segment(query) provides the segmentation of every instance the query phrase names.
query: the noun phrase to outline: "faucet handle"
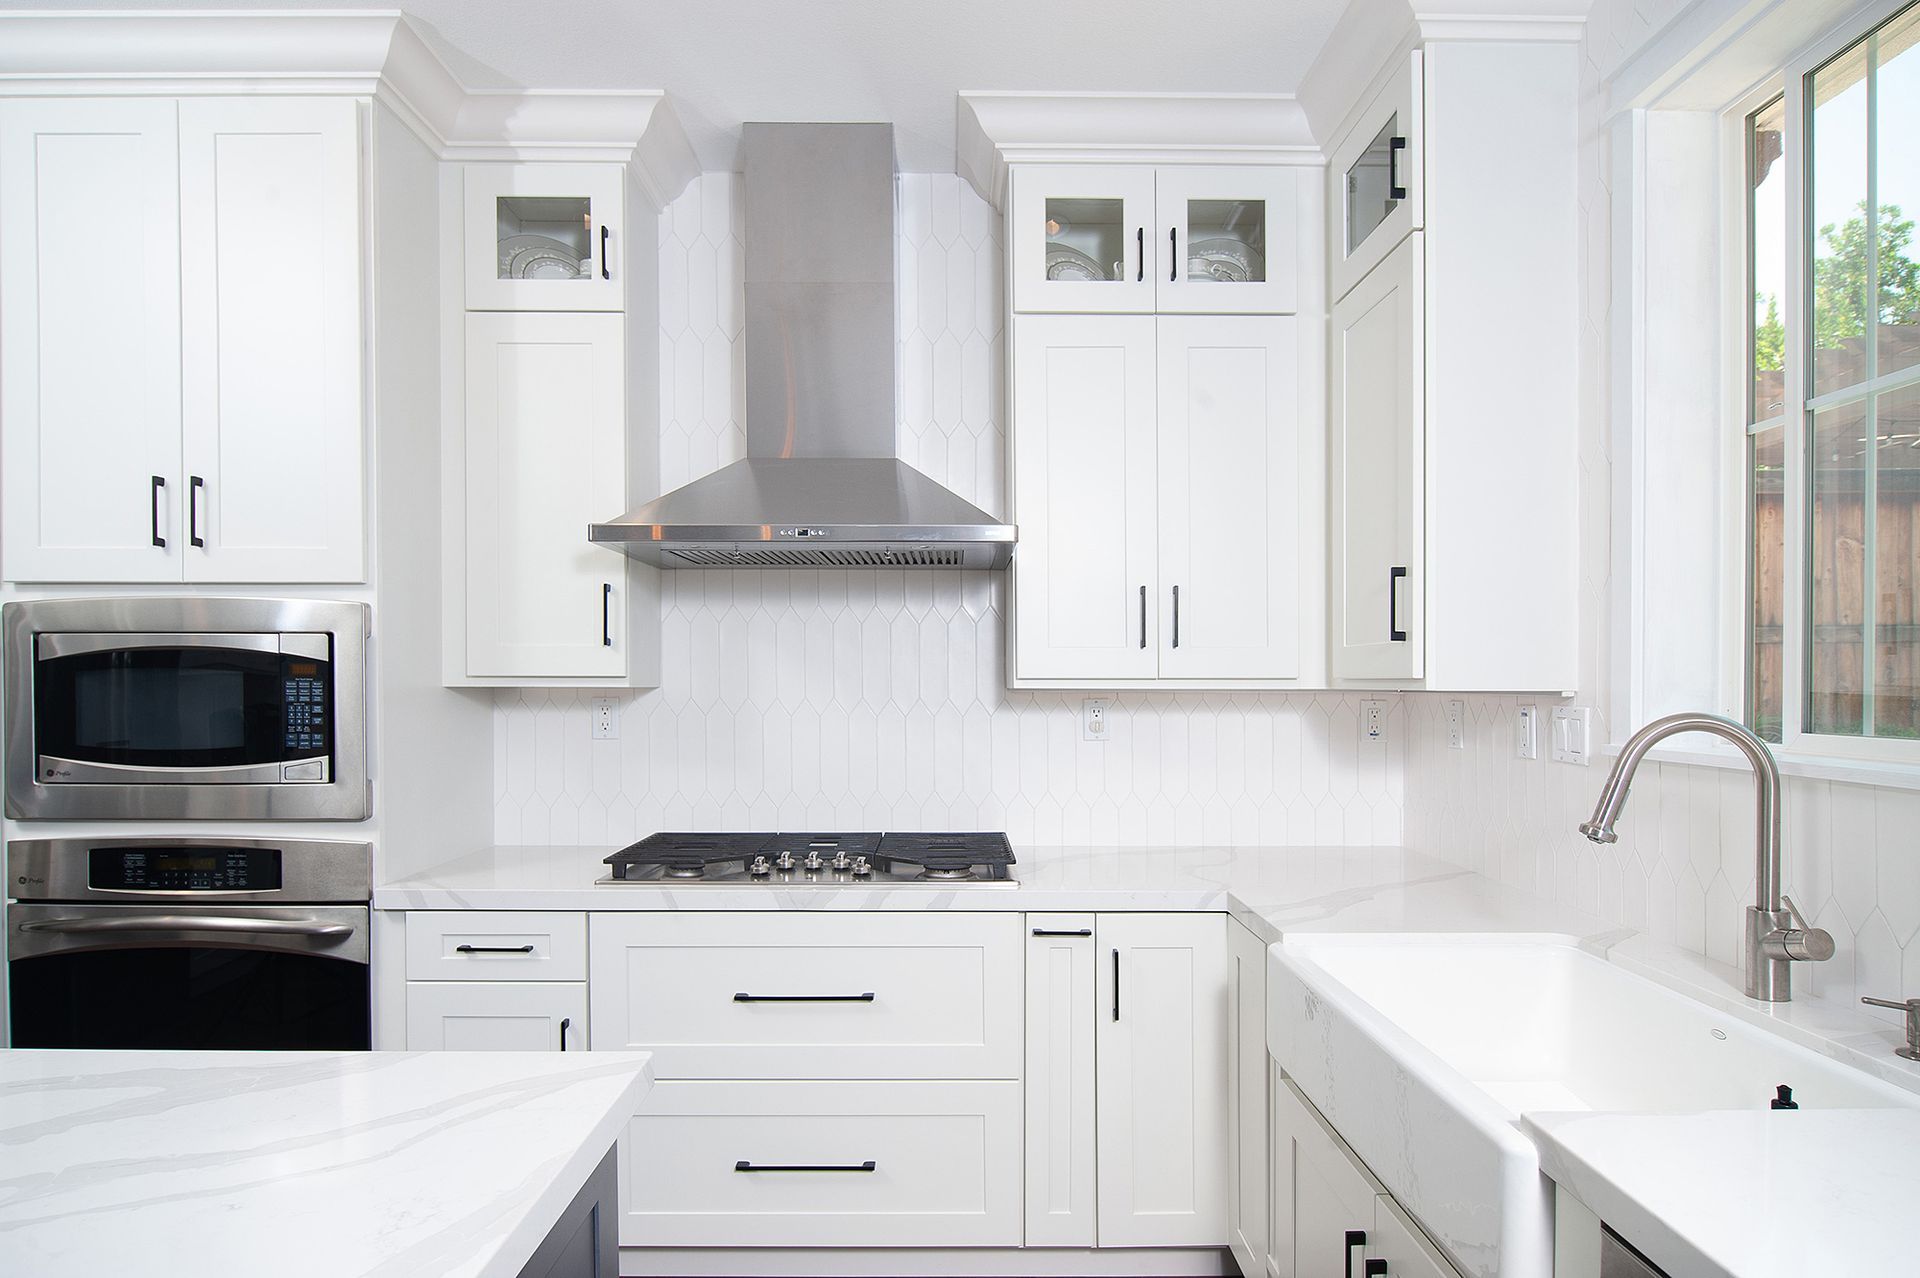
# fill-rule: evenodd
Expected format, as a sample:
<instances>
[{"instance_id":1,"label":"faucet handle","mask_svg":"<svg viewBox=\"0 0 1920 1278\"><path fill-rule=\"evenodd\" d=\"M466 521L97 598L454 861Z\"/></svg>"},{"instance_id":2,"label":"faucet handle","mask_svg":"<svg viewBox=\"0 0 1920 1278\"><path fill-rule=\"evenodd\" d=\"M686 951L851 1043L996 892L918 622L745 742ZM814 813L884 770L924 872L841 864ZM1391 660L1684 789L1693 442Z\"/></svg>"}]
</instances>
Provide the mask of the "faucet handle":
<instances>
[{"instance_id":1,"label":"faucet handle","mask_svg":"<svg viewBox=\"0 0 1920 1278\"><path fill-rule=\"evenodd\" d=\"M1905 1031L1907 1040L1904 1046L1895 1049L1897 1055L1910 1060L1920 1061L1920 998L1897 1001L1862 996L1861 1003L1905 1012L1906 1016Z\"/></svg>"},{"instance_id":2,"label":"faucet handle","mask_svg":"<svg viewBox=\"0 0 1920 1278\"><path fill-rule=\"evenodd\" d=\"M1790 896L1782 892L1782 900L1796 927L1803 931L1810 931L1814 930Z\"/></svg>"},{"instance_id":3,"label":"faucet handle","mask_svg":"<svg viewBox=\"0 0 1920 1278\"><path fill-rule=\"evenodd\" d=\"M1766 939L1771 956L1798 961L1823 961L1831 958L1835 952L1835 944L1831 934L1823 929L1811 926L1789 896L1782 894L1782 900L1795 928L1774 930Z\"/></svg>"}]
</instances>

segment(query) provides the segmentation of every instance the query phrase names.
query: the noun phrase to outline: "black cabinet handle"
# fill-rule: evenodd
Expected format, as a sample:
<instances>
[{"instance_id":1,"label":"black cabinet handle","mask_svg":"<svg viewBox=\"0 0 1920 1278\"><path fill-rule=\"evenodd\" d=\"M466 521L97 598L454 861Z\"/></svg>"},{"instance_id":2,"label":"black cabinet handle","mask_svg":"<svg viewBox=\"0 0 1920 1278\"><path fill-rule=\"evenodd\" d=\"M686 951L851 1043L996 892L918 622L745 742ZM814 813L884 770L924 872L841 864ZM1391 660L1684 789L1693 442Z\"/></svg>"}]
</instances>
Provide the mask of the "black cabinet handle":
<instances>
[{"instance_id":1,"label":"black cabinet handle","mask_svg":"<svg viewBox=\"0 0 1920 1278\"><path fill-rule=\"evenodd\" d=\"M194 474L190 478L189 509L190 546L204 548L206 544L198 531L198 508L200 491L205 487L204 478Z\"/></svg>"},{"instance_id":2,"label":"black cabinet handle","mask_svg":"<svg viewBox=\"0 0 1920 1278\"><path fill-rule=\"evenodd\" d=\"M1139 646L1143 651L1147 646L1147 587L1143 585L1139 588L1140 630Z\"/></svg>"},{"instance_id":3,"label":"black cabinet handle","mask_svg":"<svg viewBox=\"0 0 1920 1278\"><path fill-rule=\"evenodd\" d=\"M1407 189L1400 183L1398 173L1399 154L1407 148L1408 140L1405 136L1395 136L1390 139L1389 166L1389 198L1396 201L1407 199L1408 194Z\"/></svg>"},{"instance_id":4,"label":"black cabinet handle","mask_svg":"<svg viewBox=\"0 0 1920 1278\"><path fill-rule=\"evenodd\" d=\"M1144 281L1144 227L1137 227L1136 238L1137 265L1136 282Z\"/></svg>"},{"instance_id":5,"label":"black cabinet handle","mask_svg":"<svg viewBox=\"0 0 1920 1278\"><path fill-rule=\"evenodd\" d=\"M567 1036L571 1023L571 1017L562 1018L559 1028L560 1048L562 1052L568 1051Z\"/></svg>"},{"instance_id":6,"label":"black cabinet handle","mask_svg":"<svg viewBox=\"0 0 1920 1278\"><path fill-rule=\"evenodd\" d=\"M1170 282L1177 282L1178 278L1177 243L1177 228L1169 227L1170 263L1169 278Z\"/></svg>"},{"instance_id":7,"label":"black cabinet handle","mask_svg":"<svg viewBox=\"0 0 1920 1278\"><path fill-rule=\"evenodd\" d=\"M1389 597L1390 642L1406 642L1408 637L1407 632L1400 628L1397 615L1398 583L1408 575L1408 569L1403 566L1392 566L1390 570Z\"/></svg>"},{"instance_id":8,"label":"black cabinet handle","mask_svg":"<svg viewBox=\"0 0 1920 1278\"><path fill-rule=\"evenodd\" d=\"M1120 977L1121 973L1120 956L1120 951L1115 947L1112 952L1113 977L1112 1014L1112 1021L1117 1022L1121 1019L1120 1002Z\"/></svg>"},{"instance_id":9,"label":"black cabinet handle","mask_svg":"<svg viewBox=\"0 0 1920 1278\"><path fill-rule=\"evenodd\" d=\"M610 583L603 583L603 647L612 647L612 641L610 631L610 607L612 588Z\"/></svg>"},{"instance_id":10,"label":"black cabinet handle","mask_svg":"<svg viewBox=\"0 0 1920 1278\"><path fill-rule=\"evenodd\" d=\"M1180 646L1180 587L1176 584L1172 589L1172 633L1171 646L1176 649Z\"/></svg>"},{"instance_id":11,"label":"black cabinet handle","mask_svg":"<svg viewBox=\"0 0 1920 1278\"><path fill-rule=\"evenodd\" d=\"M1091 937L1093 933L1091 928L1071 929L1054 929L1032 928L1032 935L1036 937Z\"/></svg>"},{"instance_id":12,"label":"black cabinet handle","mask_svg":"<svg viewBox=\"0 0 1920 1278\"><path fill-rule=\"evenodd\" d=\"M1388 1263L1385 1259L1377 1258L1369 1258L1364 1261L1363 1278L1387 1278L1388 1272Z\"/></svg>"},{"instance_id":13,"label":"black cabinet handle","mask_svg":"<svg viewBox=\"0 0 1920 1278\"><path fill-rule=\"evenodd\" d=\"M611 280L610 271L608 267L607 246L610 232L608 227L604 225L600 228L600 245L601 275L604 280Z\"/></svg>"},{"instance_id":14,"label":"black cabinet handle","mask_svg":"<svg viewBox=\"0 0 1920 1278\"><path fill-rule=\"evenodd\" d=\"M768 1164L756 1165L746 1160L738 1160L734 1166L734 1172L741 1173L781 1172L841 1172L870 1173L876 1170L875 1160L867 1160L858 1164L786 1164L782 1165Z\"/></svg>"},{"instance_id":15,"label":"black cabinet handle","mask_svg":"<svg viewBox=\"0 0 1920 1278\"><path fill-rule=\"evenodd\" d=\"M1345 1261L1343 1267L1345 1278L1353 1278L1352 1263L1354 1248L1365 1247L1367 1239L1366 1231L1358 1230L1346 1230L1344 1236Z\"/></svg>"},{"instance_id":16,"label":"black cabinet handle","mask_svg":"<svg viewBox=\"0 0 1920 1278\"><path fill-rule=\"evenodd\" d=\"M165 548L167 543L160 530L161 517L160 505L165 483L164 478L155 474L151 479L150 501L151 543L154 547Z\"/></svg>"},{"instance_id":17,"label":"black cabinet handle","mask_svg":"<svg viewBox=\"0 0 1920 1278\"><path fill-rule=\"evenodd\" d=\"M778 1003L850 1002L873 1003L876 997L874 992L836 995L757 995L738 991L732 996L735 1003L755 1003L759 1002Z\"/></svg>"},{"instance_id":18,"label":"black cabinet handle","mask_svg":"<svg viewBox=\"0 0 1920 1278\"><path fill-rule=\"evenodd\" d=\"M457 953L468 954L497 953L508 953L529 954L534 952L535 947L532 943L518 946L477 946L469 944L462 944L455 947Z\"/></svg>"}]
</instances>

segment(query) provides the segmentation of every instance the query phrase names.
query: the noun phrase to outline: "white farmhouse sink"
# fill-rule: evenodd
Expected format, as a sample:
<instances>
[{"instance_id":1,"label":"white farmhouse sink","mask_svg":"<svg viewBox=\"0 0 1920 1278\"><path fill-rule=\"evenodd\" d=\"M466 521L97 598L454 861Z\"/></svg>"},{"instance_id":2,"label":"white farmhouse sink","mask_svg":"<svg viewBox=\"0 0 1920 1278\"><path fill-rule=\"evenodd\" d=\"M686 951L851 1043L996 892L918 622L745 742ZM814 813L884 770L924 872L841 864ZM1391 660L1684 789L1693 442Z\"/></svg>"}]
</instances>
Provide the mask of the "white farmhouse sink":
<instances>
[{"instance_id":1,"label":"white farmhouse sink","mask_svg":"<svg viewBox=\"0 0 1920 1278\"><path fill-rule=\"evenodd\" d=\"M1719 1109L1766 1109L1782 1083L1805 1108L1916 1107L1920 1099L1579 950L1565 937L1400 937L1311 935L1287 939L1269 950L1268 1043L1273 1056L1383 1182L1469 1274L1518 1276L1551 1273L1551 1187L1540 1174L1535 1148L1515 1122L1524 1111L1690 1112Z\"/></svg>"}]
</instances>

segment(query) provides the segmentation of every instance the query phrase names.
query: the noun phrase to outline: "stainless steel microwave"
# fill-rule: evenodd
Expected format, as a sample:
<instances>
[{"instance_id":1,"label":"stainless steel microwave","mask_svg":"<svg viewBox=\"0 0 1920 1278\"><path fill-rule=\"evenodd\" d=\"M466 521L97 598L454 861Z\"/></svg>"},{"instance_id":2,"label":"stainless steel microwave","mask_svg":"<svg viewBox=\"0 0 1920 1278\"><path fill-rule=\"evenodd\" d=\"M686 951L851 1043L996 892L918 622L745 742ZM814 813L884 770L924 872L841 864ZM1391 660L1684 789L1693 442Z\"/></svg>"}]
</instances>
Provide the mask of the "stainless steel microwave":
<instances>
[{"instance_id":1,"label":"stainless steel microwave","mask_svg":"<svg viewBox=\"0 0 1920 1278\"><path fill-rule=\"evenodd\" d=\"M316 600L153 597L106 599L54 599L8 603L0 613L5 669L5 810L14 819L358 820L369 816L370 796L366 754L366 649L371 611L363 604Z\"/></svg>"}]
</instances>

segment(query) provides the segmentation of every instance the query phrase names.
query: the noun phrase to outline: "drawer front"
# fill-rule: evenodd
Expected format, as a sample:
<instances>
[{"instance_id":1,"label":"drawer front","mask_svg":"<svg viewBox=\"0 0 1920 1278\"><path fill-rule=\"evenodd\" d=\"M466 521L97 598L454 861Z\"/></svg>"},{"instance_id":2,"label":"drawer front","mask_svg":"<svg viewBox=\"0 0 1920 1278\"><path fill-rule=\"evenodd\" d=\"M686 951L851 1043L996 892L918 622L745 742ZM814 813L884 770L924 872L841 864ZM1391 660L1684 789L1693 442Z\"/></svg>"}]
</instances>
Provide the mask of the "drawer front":
<instances>
[{"instance_id":1,"label":"drawer front","mask_svg":"<svg viewBox=\"0 0 1920 1278\"><path fill-rule=\"evenodd\" d=\"M659 1082L648 1095L621 1145L622 1246L1017 1246L1021 1241L1021 1085L1012 1081L768 1082Z\"/></svg>"},{"instance_id":2,"label":"drawer front","mask_svg":"<svg viewBox=\"0 0 1920 1278\"><path fill-rule=\"evenodd\" d=\"M585 981L587 976L586 917L582 912L409 911L406 923L407 979L411 981Z\"/></svg>"},{"instance_id":3,"label":"drawer front","mask_svg":"<svg viewBox=\"0 0 1920 1278\"><path fill-rule=\"evenodd\" d=\"M602 914L593 915L591 997L597 1050L651 1050L658 1078L1019 1078L1022 1052L1022 915L921 913L892 915L762 913Z\"/></svg>"},{"instance_id":4,"label":"drawer front","mask_svg":"<svg viewBox=\"0 0 1920 1278\"><path fill-rule=\"evenodd\" d=\"M584 1050L588 1041L586 987L579 982L409 982L407 990L407 1046L409 1050L500 1051Z\"/></svg>"}]
</instances>

